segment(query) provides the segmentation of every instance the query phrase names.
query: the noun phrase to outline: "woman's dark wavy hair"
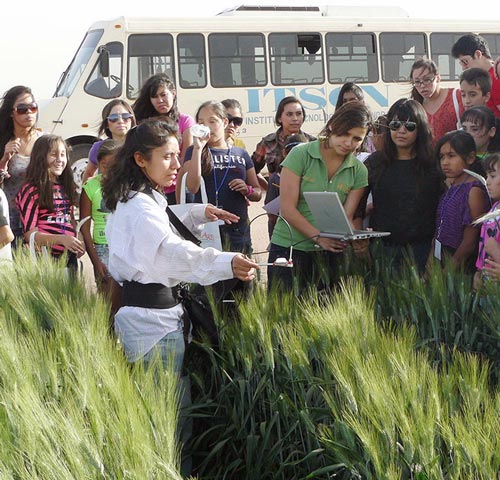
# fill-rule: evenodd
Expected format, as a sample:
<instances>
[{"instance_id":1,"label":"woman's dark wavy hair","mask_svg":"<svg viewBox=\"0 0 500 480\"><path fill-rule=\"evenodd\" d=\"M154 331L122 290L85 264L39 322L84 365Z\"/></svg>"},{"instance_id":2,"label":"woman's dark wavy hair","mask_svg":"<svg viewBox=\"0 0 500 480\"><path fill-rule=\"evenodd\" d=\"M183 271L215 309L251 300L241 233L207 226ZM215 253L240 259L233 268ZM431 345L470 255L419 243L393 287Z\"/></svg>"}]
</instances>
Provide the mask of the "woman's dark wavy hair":
<instances>
[{"instance_id":1,"label":"woman's dark wavy hair","mask_svg":"<svg viewBox=\"0 0 500 480\"><path fill-rule=\"evenodd\" d=\"M164 145L170 137L174 137L178 140L177 125L170 121L152 118L144 121L129 131L126 136L125 142L117 152L112 166L102 184L102 194L107 207L112 211L116 210L117 202L128 202L132 191L141 191L152 184L135 161L134 154L139 151L149 162L153 150Z\"/></svg>"},{"instance_id":2,"label":"woman's dark wavy hair","mask_svg":"<svg viewBox=\"0 0 500 480\"><path fill-rule=\"evenodd\" d=\"M437 76L439 73L438 68L436 64L432 59L425 58L421 58L416 60L413 64L411 68L409 79L411 84L413 80L413 74L415 70L422 68L429 71L432 75ZM411 98L415 100L421 104L423 103L423 96L420 94L415 86L412 86L411 94Z\"/></svg>"},{"instance_id":3,"label":"woman's dark wavy hair","mask_svg":"<svg viewBox=\"0 0 500 480\"><path fill-rule=\"evenodd\" d=\"M496 152L500 150L500 122L496 119L492 110L485 106L481 105L482 106L475 106L465 110L460 119L461 124L467 121L472 123L482 129L489 130L494 127L496 128L496 132L493 138L489 142L487 152Z\"/></svg>"},{"instance_id":4,"label":"woman's dark wavy hair","mask_svg":"<svg viewBox=\"0 0 500 480\"><path fill-rule=\"evenodd\" d=\"M414 164L415 169L418 176L422 176L431 170L435 170L435 165L432 144L432 134L426 113L422 105L415 100L411 99L400 99L391 106L387 114L388 125L394 120L399 120L403 122L408 120L416 123L417 127L417 134L415 143L413 149L414 156L417 160ZM398 158L398 153L397 148L391 137L391 131L388 127L385 132L383 155L384 170Z\"/></svg>"},{"instance_id":5,"label":"woman's dark wavy hair","mask_svg":"<svg viewBox=\"0 0 500 480\"><path fill-rule=\"evenodd\" d=\"M164 73L157 73L146 80L141 89L138 97L132 106L138 124L139 123L148 118L158 117L160 116L167 117L177 124L179 117L179 113L177 105L177 98L175 85L168 75ZM151 103L151 98L156 95L160 87L164 87L171 91L174 95L173 105L169 112L165 115L160 115Z\"/></svg>"},{"instance_id":6,"label":"woman's dark wavy hair","mask_svg":"<svg viewBox=\"0 0 500 480\"><path fill-rule=\"evenodd\" d=\"M340 108L344 103L344 95L348 92L353 92L359 102L364 102L364 94L362 89L356 83L351 82L344 83L339 92L336 104L336 109Z\"/></svg>"},{"instance_id":7,"label":"woman's dark wavy hair","mask_svg":"<svg viewBox=\"0 0 500 480\"><path fill-rule=\"evenodd\" d=\"M14 138L14 127L12 114L16 98L23 94L30 94L35 102L35 100L32 91L29 87L23 86L15 86L6 91L1 101L0 108L0 158L3 156L6 144L12 139ZM33 125L33 130L36 128ZM37 121L38 119L38 112L37 114Z\"/></svg>"},{"instance_id":8,"label":"woman's dark wavy hair","mask_svg":"<svg viewBox=\"0 0 500 480\"><path fill-rule=\"evenodd\" d=\"M464 162L472 155L475 157L476 153L476 147L474 139L470 134L462 130L455 130L447 133L440 138L435 147L434 152L436 164L440 169L440 151L443 146L448 143L452 148Z\"/></svg>"},{"instance_id":9,"label":"woman's dark wavy hair","mask_svg":"<svg viewBox=\"0 0 500 480\"><path fill-rule=\"evenodd\" d=\"M305 109L301 101L297 97L293 96L288 96L283 98L278 105L277 110L275 116L275 125L281 128L282 124L280 118L283 113L286 105L293 103L298 103L301 107L302 112L304 121L305 123L306 118L306 114Z\"/></svg>"},{"instance_id":10,"label":"woman's dark wavy hair","mask_svg":"<svg viewBox=\"0 0 500 480\"><path fill-rule=\"evenodd\" d=\"M119 99L114 99L105 105L102 111L102 120L98 130L98 135L101 136L105 133L108 138L113 138L108 126L108 117L111 113L111 111L115 106L120 105L124 107L130 114L135 116L131 120L131 125L133 128L136 124L135 114L131 106L125 100Z\"/></svg>"},{"instance_id":11,"label":"woman's dark wavy hair","mask_svg":"<svg viewBox=\"0 0 500 480\"><path fill-rule=\"evenodd\" d=\"M35 186L38 190L39 194L39 206L50 211L54 211L52 182L49 177L48 164L48 155L52 149L62 144L66 150L67 164L57 182L62 185L64 193L73 205L77 204L78 198L70 164L70 150L64 139L58 135L47 134L40 137L35 141L32 150L29 164L27 168L25 182Z\"/></svg>"},{"instance_id":12,"label":"woman's dark wavy hair","mask_svg":"<svg viewBox=\"0 0 500 480\"><path fill-rule=\"evenodd\" d=\"M352 128L366 128L368 132L372 126L372 117L369 109L364 103L357 101L346 103L340 106L330 118L322 130L319 135L327 141L332 135L341 136L347 134Z\"/></svg>"}]
</instances>

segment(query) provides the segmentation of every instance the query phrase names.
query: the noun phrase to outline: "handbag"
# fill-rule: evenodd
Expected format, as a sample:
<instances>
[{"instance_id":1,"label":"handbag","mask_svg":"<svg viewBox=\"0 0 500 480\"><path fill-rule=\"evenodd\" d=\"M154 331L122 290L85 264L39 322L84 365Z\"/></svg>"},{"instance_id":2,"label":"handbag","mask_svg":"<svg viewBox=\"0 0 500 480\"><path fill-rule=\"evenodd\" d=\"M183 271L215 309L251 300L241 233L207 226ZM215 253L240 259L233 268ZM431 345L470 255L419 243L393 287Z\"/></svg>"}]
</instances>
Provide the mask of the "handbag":
<instances>
[{"instance_id":1,"label":"handbag","mask_svg":"<svg viewBox=\"0 0 500 480\"><path fill-rule=\"evenodd\" d=\"M187 346L193 338L198 341L207 340L212 347L217 349L219 345L219 337L214 315L206 290L202 285L182 283L178 285L178 294L184 309L183 325L184 338ZM201 242L182 222L174 212L172 206L167 206L166 211L170 221L182 237L186 240L190 241L199 246Z\"/></svg>"},{"instance_id":2,"label":"handbag","mask_svg":"<svg viewBox=\"0 0 500 480\"><path fill-rule=\"evenodd\" d=\"M218 250L222 250L222 242L219 227L219 222L213 221L204 223L199 234L200 244L202 248L212 247ZM186 203L186 179L188 174L187 173L182 177L181 188L180 204L168 206L178 217L184 215L192 208L192 204ZM202 201L203 204L209 204L203 177L200 177L200 186Z\"/></svg>"}]
</instances>

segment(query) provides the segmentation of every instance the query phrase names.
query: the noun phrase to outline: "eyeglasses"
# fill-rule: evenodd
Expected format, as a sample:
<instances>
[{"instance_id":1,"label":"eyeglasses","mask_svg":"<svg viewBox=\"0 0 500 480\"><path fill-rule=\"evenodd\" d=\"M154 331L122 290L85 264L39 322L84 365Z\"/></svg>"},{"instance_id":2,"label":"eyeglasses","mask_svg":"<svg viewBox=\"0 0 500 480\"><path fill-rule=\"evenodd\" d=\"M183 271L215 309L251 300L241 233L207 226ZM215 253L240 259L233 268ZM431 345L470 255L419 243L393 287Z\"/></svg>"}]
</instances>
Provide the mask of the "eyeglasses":
<instances>
[{"instance_id":1,"label":"eyeglasses","mask_svg":"<svg viewBox=\"0 0 500 480\"><path fill-rule=\"evenodd\" d=\"M390 130L395 131L399 130L400 129L402 125L408 132L414 132L417 127L417 126L416 122L410 121L408 121L402 122L398 120L394 120L390 122L388 126L389 126Z\"/></svg>"},{"instance_id":2,"label":"eyeglasses","mask_svg":"<svg viewBox=\"0 0 500 480\"><path fill-rule=\"evenodd\" d=\"M107 120L113 123L117 122L121 120L125 122L132 119L133 115L129 113L116 113L109 115L107 118Z\"/></svg>"},{"instance_id":3,"label":"eyeglasses","mask_svg":"<svg viewBox=\"0 0 500 480\"><path fill-rule=\"evenodd\" d=\"M432 83L433 83L436 78L436 76L435 76L431 78L426 78L422 80L418 80L412 81L413 86L418 87L430 85Z\"/></svg>"},{"instance_id":4,"label":"eyeglasses","mask_svg":"<svg viewBox=\"0 0 500 480\"><path fill-rule=\"evenodd\" d=\"M235 127L239 127L241 126L243 122L243 118L241 117L236 117L228 114L227 117L228 121L228 125L232 123Z\"/></svg>"},{"instance_id":5,"label":"eyeglasses","mask_svg":"<svg viewBox=\"0 0 500 480\"><path fill-rule=\"evenodd\" d=\"M18 114L36 113L38 111L38 107L37 103L33 102L29 104L27 104L21 103L14 107L14 111Z\"/></svg>"}]
</instances>

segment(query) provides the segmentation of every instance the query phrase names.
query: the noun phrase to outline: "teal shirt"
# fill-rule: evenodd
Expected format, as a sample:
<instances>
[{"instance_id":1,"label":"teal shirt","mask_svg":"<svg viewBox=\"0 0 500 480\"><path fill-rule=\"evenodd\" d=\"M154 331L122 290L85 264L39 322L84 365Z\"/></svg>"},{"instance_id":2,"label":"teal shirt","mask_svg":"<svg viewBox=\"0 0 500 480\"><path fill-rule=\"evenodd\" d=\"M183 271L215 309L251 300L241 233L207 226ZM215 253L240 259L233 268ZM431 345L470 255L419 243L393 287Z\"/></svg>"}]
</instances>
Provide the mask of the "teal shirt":
<instances>
[{"instance_id":1,"label":"teal shirt","mask_svg":"<svg viewBox=\"0 0 500 480\"><path fill-rule=\"evenodd\" d=\"M327 169L320 153L320 141L316 140L293 148L282 164L282 168L288 168L301 178L300 188L297 209L312 225L317 226L314 220L303 194L305 192L318 192L325 191L338 193L342 203L344 203L350 191L368 186L368 170L353 154L349 154L333 177L329 180ZM286 223L279 217L271 239L273 244L289 248L291 242L290 233ZM304 251L315 251L315 244L313 240L306 240L305 236L291 226L292 230L293 245L301 241L294 248Z\"/></svg>"}]
</instances>

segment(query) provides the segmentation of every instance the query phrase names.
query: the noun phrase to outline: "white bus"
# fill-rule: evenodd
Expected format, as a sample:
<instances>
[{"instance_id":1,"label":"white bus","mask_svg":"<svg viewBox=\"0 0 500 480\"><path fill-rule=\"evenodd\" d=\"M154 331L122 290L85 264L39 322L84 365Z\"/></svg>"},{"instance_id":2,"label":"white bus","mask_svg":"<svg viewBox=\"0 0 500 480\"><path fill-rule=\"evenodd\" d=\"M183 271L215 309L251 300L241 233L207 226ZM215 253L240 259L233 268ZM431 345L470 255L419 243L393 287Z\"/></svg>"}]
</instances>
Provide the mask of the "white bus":
<instances>
[{"instance_id":1,"label":"white bus","mask_svg":"<svg viewBox=\"0 0 500 480\"><path fill-rule=\"evenodd\" d=\"M103 106L113 98L122 98L132 104L145 80L154 73L166 72L176 83L179 111L193 115L202 102L212 99L236 98L241 102L245 118L241 134L250 154L262 136L275 130L274 117L277 105L284 96L294 95L302 100L307 113L304 131L316 135L333 112L341 85L349 81L357 83L364 90L365 98L375 118L399 98L408 96L411 89L408 79L411 66L416 59L424 56L436 60L444 85L455 85L462 69L451 55L451 46L463 33L478 32L487 39L494 59L500 54L500 21L441 21L411 18L401 9L365 7L250 7L240 6L213 17L197 18L120 18L91 25L66 72L62 74L53 98L41 105L39 124L45 132L61 135L72 147L75 173L77 177L84 169L89 148L95 140Z\"/></svg>"}]
</instances>

